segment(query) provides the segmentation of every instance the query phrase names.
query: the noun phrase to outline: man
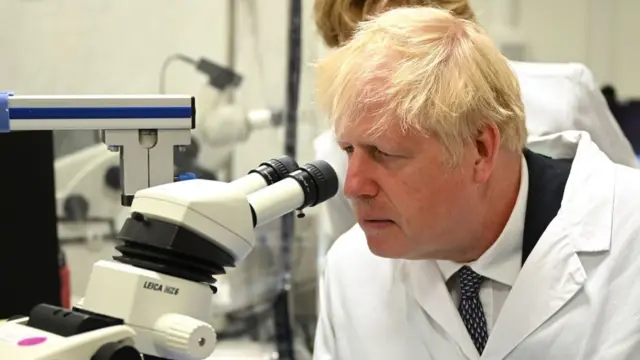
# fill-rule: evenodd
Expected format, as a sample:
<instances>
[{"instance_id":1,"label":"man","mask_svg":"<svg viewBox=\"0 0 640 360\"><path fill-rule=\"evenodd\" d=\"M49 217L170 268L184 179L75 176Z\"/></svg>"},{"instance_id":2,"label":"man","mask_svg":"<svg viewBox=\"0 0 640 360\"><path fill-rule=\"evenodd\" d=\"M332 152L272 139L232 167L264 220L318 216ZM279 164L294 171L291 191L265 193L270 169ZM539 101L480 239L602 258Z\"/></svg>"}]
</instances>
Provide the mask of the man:
<instances>
[{"instance_id":1,"label":"man","mask_svg":"<svg viewBox=\"0 0 640 360\"><path fill-rule=\"evenodd\" d=\"M517 78L492 42L478 26L441 10L426 7L393 9L361 25L354 37L318 64L318 104L331 116L340 147L349 155L344 191L351 201L359 224L337 240L327 256L320 294L321 302L314 357L318 360L345 359L449 359L546 359L633 359L640 353L640 287L635 283L640 273L640 187L640 172L614 163L594 144L586 132L568 132L526 142L523 104Z\"/></svg>"},{"instance_id":2,"label":"man","mask_svg":"<svg viewBox=\"0 0 640 360\"><path fill-rule=\"evenodd\" d=\"M518 77L525 106L526 124L529 136L534 137L552 134L567 130L580 130L587 131L598 146L610 159L617 163L634 167L638 166L634 150L611 113L604 98L595 84L591 72L583 64L569 63L562 64L517 62L511 61L510 65ZM315 0L316 24L323 39L328 46L336 47L350 39L358 23L365 18L391 8L403 6L430 6L439 7L449 10L460 18L475 22L475 15L467 0ZM339 195L320 205L319 230L319 252L323 255L336 238L354 225L355 220L348 201L340 191ZM314 143L317 158L331 162L343 181L346 167L346 156L337 145L332 131L327 131L318 137Z\"/></svg>"}]
</instances>

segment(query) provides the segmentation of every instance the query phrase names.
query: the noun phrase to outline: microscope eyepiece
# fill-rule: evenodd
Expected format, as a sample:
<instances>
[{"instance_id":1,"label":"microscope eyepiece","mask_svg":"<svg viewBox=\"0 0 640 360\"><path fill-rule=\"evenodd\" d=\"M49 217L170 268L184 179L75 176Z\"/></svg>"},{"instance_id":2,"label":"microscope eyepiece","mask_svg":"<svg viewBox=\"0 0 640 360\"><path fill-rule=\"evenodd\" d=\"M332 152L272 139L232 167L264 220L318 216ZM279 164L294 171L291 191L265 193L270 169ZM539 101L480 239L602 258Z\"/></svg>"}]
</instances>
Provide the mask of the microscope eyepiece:
<instances>
[{"instance_id":1,"label":"microscope eyepiece","mask_svg":"<svg viewBox=\"0 0 640 360\"><path fill-rule=\"evenodd\" d=\"M281 156L269 160L262 163L255 168L249 171L247 175L235 180L231 184L235 189L245 194L248 194L270 186L284 179L292 172L299 168L295 160L288 156Z\"/></svg>"},{"instance_id":2,"label":"microscope eyepiece","mask_svg":"<svg viewBox=\"0 0 640 360\"><path fill-rule=\"evenodd\" d=\"M292 172L289 176L297 181L304 193L304 202L300 209L307 207L312 207L329 199L336 195L339 183L337 175L333 168L327 162L319 160L304 165L296 171Z\"/></svg>"},{"instance_id":3,"label":"microscope eyepiece","mask_svg":"<svg viewBox=\"0 0 640 360\"><path fill-rule=\"evenodd\" d=\"M247 198L251 206L254 228L294 210L301 210L307 207L314 206L327 200L334 196L338 190L338 178L333 168L326 161L318 160L302 166L277 183L249 194Z\"/></svg>"},{"instance_id":4,"label":"microscope eyepiece","mask_svg":"<svg viewBox=\"0 0 640 360\"><path fill-rule=\"evenodd\" d=\"M262 176L268 186L273 184L283 179L298 168L298 165L294 159L286 155L271 159L262 163L257 167L249 171L249 174L256 173Z\"/></svg>"}]
</instances>

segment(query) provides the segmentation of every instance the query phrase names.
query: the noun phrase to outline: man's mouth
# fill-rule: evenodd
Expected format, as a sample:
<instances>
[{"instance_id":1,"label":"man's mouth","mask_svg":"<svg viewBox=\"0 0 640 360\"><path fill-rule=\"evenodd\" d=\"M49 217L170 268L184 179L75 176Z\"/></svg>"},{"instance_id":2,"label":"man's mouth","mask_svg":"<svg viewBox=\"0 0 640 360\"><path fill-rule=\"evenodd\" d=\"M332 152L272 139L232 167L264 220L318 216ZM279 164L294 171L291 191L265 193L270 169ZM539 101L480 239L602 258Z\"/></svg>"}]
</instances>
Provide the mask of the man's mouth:
<instances>
[{"instance_id":1,"label":"man's mouth","mask_svg":"<svg viewBox=\"0 0 640 360\"><path fill-rule=\"evenodd\" d=\"M366 228L379 229L385 228L387 227L395 224L392 220L386 219L363 219L361 225Z\"/></svg>"}]
</instances>

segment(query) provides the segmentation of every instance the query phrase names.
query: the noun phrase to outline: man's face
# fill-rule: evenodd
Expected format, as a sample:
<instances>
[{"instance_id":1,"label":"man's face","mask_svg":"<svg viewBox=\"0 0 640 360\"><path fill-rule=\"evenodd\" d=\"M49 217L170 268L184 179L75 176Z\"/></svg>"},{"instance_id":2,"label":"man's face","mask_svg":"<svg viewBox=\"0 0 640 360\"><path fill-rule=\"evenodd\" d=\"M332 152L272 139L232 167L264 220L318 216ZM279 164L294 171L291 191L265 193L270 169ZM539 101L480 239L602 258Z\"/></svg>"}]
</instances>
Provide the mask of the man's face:
<instances>
[{"instance_id":1,"label":"man's face","mask_svg":"<svg viewBox=\"0 0 640 360\"><path fill-rule=\"evenodd\" d=\"M366 136L371 125L370 121L364 120L339 135L339 144L347 153L349 159L344 189L345 195L352 201L359 224L365 233L370 250L378 256L393 258L440 258L463 247L468 229L465 224L473 210L473 205L477 191L473 181L473 161L470 156L464 156L456 169L447 168L445 160L445 150L437 139L414 133L402 133L398 126L393 126L378 137Z\"/></svg>"}]
</instances>

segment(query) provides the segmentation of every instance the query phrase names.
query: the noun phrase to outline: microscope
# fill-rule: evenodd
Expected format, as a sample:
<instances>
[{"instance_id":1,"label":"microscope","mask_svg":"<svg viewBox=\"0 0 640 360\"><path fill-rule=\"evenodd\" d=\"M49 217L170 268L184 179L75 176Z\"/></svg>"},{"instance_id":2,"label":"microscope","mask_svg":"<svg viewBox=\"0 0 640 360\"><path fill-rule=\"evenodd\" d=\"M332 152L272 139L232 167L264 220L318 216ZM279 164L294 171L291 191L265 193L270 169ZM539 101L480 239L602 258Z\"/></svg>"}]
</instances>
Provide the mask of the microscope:
<instances>
[{"instance_id":1,"label":"microscope","mask_svg":"<svg viewBox=\"0 0 640 360\"><path fill-rule=\"evenodd\" d=\"M299 167L290 157L280 157L264 162L244 176L232 182L192 179L176 182L172 180L139 189L130 197L123 193L123 205L130 205L130 215L117 236L123 242L115 248L121 254L108 261L98 261L93 266L85 294L81 301L71 310L45 304L35 306L27 316L15 316L0 327L0 358L18 360L201 360L210 356L216 348L216 331L206 322L210 317L211 304L217 290L215 277L225 273L225 268L234 267L248 255L255 243L255 228L295 210L303 217L303 210L328 200L338 192L338 181L336 173L327 162L317 161ZM141 136L121 150L121 161L127 159L129 147L153 148ZM136 115L149 119L164 113L158 111L145 117L143 109L107 112L112 115L119 113L123 116ZM91 115L91 111L82 110L79 118ZM185 116L189 112L177 111L172 116ZM68 110L60 112L59 117L74 113ZM151 165L144 173L151 174L155 170ZM173 156L163 159L171 165ZM27 112L12 112L24 117ZM125 180L128 168L123 166Z\"/></svg>"}]
</instances>

